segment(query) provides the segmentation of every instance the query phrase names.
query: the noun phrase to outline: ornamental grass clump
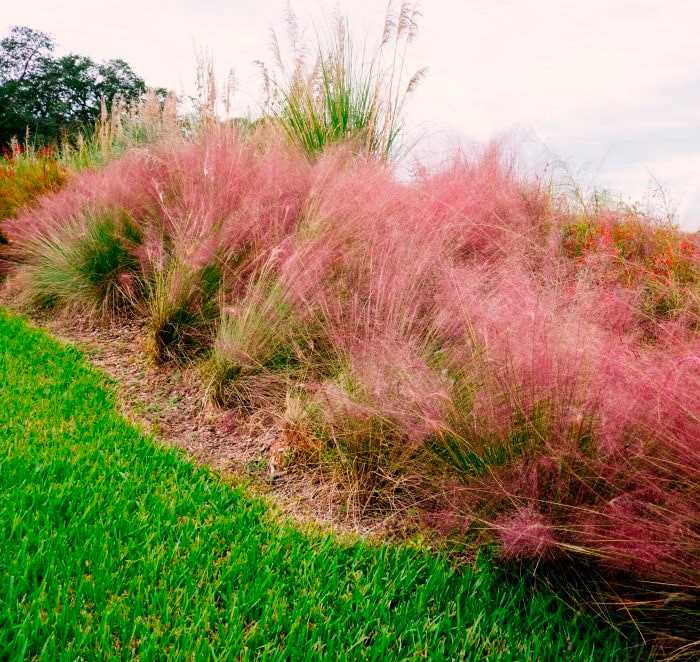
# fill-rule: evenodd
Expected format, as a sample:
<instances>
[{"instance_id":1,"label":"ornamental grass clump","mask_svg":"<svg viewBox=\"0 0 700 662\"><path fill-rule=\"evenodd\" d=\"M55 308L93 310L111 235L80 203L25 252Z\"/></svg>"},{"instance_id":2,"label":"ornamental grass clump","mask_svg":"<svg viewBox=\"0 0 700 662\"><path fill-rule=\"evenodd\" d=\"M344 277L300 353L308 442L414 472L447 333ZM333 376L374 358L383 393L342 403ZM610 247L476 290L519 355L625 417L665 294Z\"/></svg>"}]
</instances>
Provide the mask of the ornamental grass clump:
<instances>
[{"instance_id":1,"label":"ornamental grass clump","mask_svg":"<svg viewBox=\"0 0 700 662\"><path fill-rule=\"evenodd\" d=\"M134 306L139 299L142 286L138 260L135 253L142 239L139 231L128 215L118 210L104 210L100 212L88 212L55 235L39 235L23 247L24 272L31 300L40 307L55 307L59 306L82 309L100 316L115 315Z\"/></svg>"},{"instance_id":2,"label":"ornamental grass clump","mask_svg":"<svg viewBox=\"0 0 700 662\"><path fill-rule=\"evenodd\" d=\"M219 309L217 297L221 286L221 270L215 262L198 268L175 257L169 257L162 268L152 273L147 281L145 306L146 323L146 353L156 362L187 359L200 352L210 344Z\"/></svg>"},{"instance_id":3,"label":"ornamental grass clump","mask_svg":"<svg viewBox=\"0 0 700 662\"><path fill-rule=\"evenodd\" d=\"M309 183L309 167L305 160L294 155L279 137L262 129L260 133L244 136L232 127L212 127L192 141L170 137L145 149L133 150L99 170L80 172L63 190L7 223L7 254L36 295L35 302L62 304L96 299L94 307L106 312L129 308L133 314L145 316L148 332L147 349L156 361L181 357L209 348L214 335L221 299L227 291L239 295L259 263L290 233L300 217ZM111 214L122 219L111 224L88 220Z\"/></svg>"},{"instance_id":4,"label":"ornamental grass clump","mask_svg":"<svg viewBox=\"0 0 700 662\"><path fill-rule=\"evenodd\" d=\"M297 371L303 343L301 325L287 299L283 286L275 276L272 265L268 262L249 284L245 293L239 301L224 307L220 317L210 359L205 366L208 393L212 401L219 406L226 405L250 410L255 402L263 403L265 392L276 383L283 389L286 381Z\"/></svg>"},{"instance_id":5,"label":"ornamental grass clump","mask_svg":"<svg viewBox=\"0 0 700 662\"><path fill-rule=\"evenodd\" d=\"M299 453L307 464L313 464L352 488L353 497L359 507L381 510L400 501L407 504L416 499L416 491L434 476L430 470L429 441L444 432L449 405L448 386L443 377L429 367L417 349L387 338L368 337L348 351L339 345L334 348L332 361L323 366L330 374L325 377L307 371L305 383L292 388L286 393L283 430L289 448Z\"/></svg>"},{"instance_id":6,"label":"ornamental grass clump","mask_svg":"<svg viewBox=\"0 0 700 662\"><path fill-rule=\"evenodd\" d=\"M298 22L292 11L288 12L287 22L292 55L291 69L284 60L277 35L272 33L272 49L275 62L272 70L259 61L267 94L267 109L283 129L289 139L311 158L315 158L334 144L349 143L357 153L373 154L387 160L397 154L399 139L403 126L403 109L408 95L413 91L425 74L424 68L407 78L405 68L407 50L417 34L418 8L412 3L404 2L395 15L389 7L378 48L371 58L366 58L366 47L357 49L351 37L347 21L339 18L328 39L319 38L313 61L308 61Z\"/></svg>"}]
</instances>

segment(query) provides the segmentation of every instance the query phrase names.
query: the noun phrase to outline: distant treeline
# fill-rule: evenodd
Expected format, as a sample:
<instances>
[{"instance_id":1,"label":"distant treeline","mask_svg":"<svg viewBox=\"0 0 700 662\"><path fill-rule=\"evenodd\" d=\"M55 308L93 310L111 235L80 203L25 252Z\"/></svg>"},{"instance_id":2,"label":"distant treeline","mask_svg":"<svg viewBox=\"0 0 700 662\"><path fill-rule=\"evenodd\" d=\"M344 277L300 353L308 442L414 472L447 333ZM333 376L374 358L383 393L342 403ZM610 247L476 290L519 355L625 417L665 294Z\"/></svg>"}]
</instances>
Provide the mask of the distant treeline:
<instances>
[{"instance_id":1,"label":"distant treeline","mask_svg":"<svg viewBox=\"0 0 700 662\"><path fill-rule=\"evenodd\" d=\"M89 57L72 53L58 57L54 53L56 42L48 35L25 26L14 26L0 42L0 146L7 145L14 136L22 141L28 132L32 141L41 144L54 143L65 133L94 124L100 112L100 105L103 97L108 105L117 95L129 103L143 96L146 89L145 81L134 72L128 63L119 58L97 63Z\"/></svg>"}]
</instances>

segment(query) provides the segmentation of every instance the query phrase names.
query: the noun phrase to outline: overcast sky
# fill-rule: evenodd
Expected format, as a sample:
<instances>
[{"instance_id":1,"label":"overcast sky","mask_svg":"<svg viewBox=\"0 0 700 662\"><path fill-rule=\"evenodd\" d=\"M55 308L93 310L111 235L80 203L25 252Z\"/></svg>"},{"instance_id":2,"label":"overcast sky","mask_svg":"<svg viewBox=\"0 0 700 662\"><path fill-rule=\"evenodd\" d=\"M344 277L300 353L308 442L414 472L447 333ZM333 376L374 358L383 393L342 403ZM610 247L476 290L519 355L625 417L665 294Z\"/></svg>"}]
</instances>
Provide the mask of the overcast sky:
<instances>
[{"instance_id":1,"label":"overcast sky","mask_svg":"<svg viewBox=\"0 0 700 662\"><path fill-rule=\"evenodd\" d=\"M584 187L608 188L627 199L644 201L661 185L685 229L700 230L700 0L423 0L419 35L410 58L411 67L429 66L430 72L411 100L408 117L412 134L422 136L417 153L438 160L456 145L506 138L526 155L526 163L565 161L570 172ZM233 66L239 82L238 109L255 111L260 101L260 81L252 60L269 58L269 28L276 25L282 32L286 0L119 0L33 0L25 3L0 0L0 32L17 23L53 34L61 52L73 51L101 59L122 57L151 84L191 92L194 78L195 46L209 49L222 76ZM386 5L384 0L348 0L337 4L349 17L360 40L366 32L370 40L380 33ZM292 3L299 19L320 24L336 3L298 0Z\"/></svg>"}]
</instances>

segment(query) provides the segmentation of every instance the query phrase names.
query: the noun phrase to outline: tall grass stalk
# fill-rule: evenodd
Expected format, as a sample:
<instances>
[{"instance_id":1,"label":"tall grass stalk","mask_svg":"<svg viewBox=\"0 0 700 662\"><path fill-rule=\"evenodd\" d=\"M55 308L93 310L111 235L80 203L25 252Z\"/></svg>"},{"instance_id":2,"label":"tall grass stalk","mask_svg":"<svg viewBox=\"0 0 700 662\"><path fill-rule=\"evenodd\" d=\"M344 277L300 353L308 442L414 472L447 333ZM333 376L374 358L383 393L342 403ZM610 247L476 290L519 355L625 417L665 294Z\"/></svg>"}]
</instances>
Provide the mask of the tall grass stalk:
<instances>
[{"instance_id":1,"label":"tall grass stalk","mask_svg":"<svg viewBox=\"0 0 700 662\"><path fill-rule=\"evenodd\" d=\"M171 93L162 98L151 88L142 99L132 104L127 104L119 97L113 99L109 112L104 98L101 104L101 111L93 129L79 132L71 136L66 135L59 145L58 158L63 165L72 170L80 170L103 165L122 154L128 149L152 143L165 138L173 138L181 133L181 123L177 114L177 98Z\"/></svg>"},{"instance_id":2,"label":"tall grass stalk","mask_svg":"<svg viewBox=\"0 0 700 662\"><path fill-rule=\"evenodd\" d=\"M386 16L380 44L372 57L367 57L366 48L356 49L347 20L338 18L329 39L317 38L318 43L313 64L309 67L304 47L300 44L297 20L291 12L287 20L293 52L293 67L290 75L283 59L277 36L273 31L273 52L275 59L275 75L262 63L263 76L268 93L268 107L293 143L300 147L309 157L315 157L331 145L342 142L350 142L358 152L377 155L386 160L397 155L400 135L403 128L403 112L406 99L426 73L422 68L406 81L405 71L407 50L417 33L418 9L410 3L403 3L395 16L390 9Z\"/></svg>"}]
</instances>

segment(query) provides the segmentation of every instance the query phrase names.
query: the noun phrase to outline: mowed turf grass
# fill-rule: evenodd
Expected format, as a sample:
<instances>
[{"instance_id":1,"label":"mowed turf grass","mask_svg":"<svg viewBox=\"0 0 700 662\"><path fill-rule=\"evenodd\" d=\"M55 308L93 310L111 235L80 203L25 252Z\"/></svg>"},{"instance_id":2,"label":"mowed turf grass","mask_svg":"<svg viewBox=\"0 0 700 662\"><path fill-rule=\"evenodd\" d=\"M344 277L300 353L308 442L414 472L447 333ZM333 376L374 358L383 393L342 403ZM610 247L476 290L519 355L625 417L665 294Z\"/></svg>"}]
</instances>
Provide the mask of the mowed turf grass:
<instances>
[{"instance_id":1,"label":"mowed turf grass","mask_svg":"<svg viewBox=\"0 0 700 662\"><path fill-rule=\"evenodd\" d=\"M620 660L633 656L631 646L617 632L566 606L550 594L532 590L525 581L508 579L485 560L458 573L442 558L414 547L343 542L333 535L300 531L271 514L264 503L172 450L158 444L130 425L115 411L114 398L107 380L88 366L75 348L62 345L0 310L0 659L226 659L237 658L292 659L427 659Z\"/></svg>"}]
</instances>

